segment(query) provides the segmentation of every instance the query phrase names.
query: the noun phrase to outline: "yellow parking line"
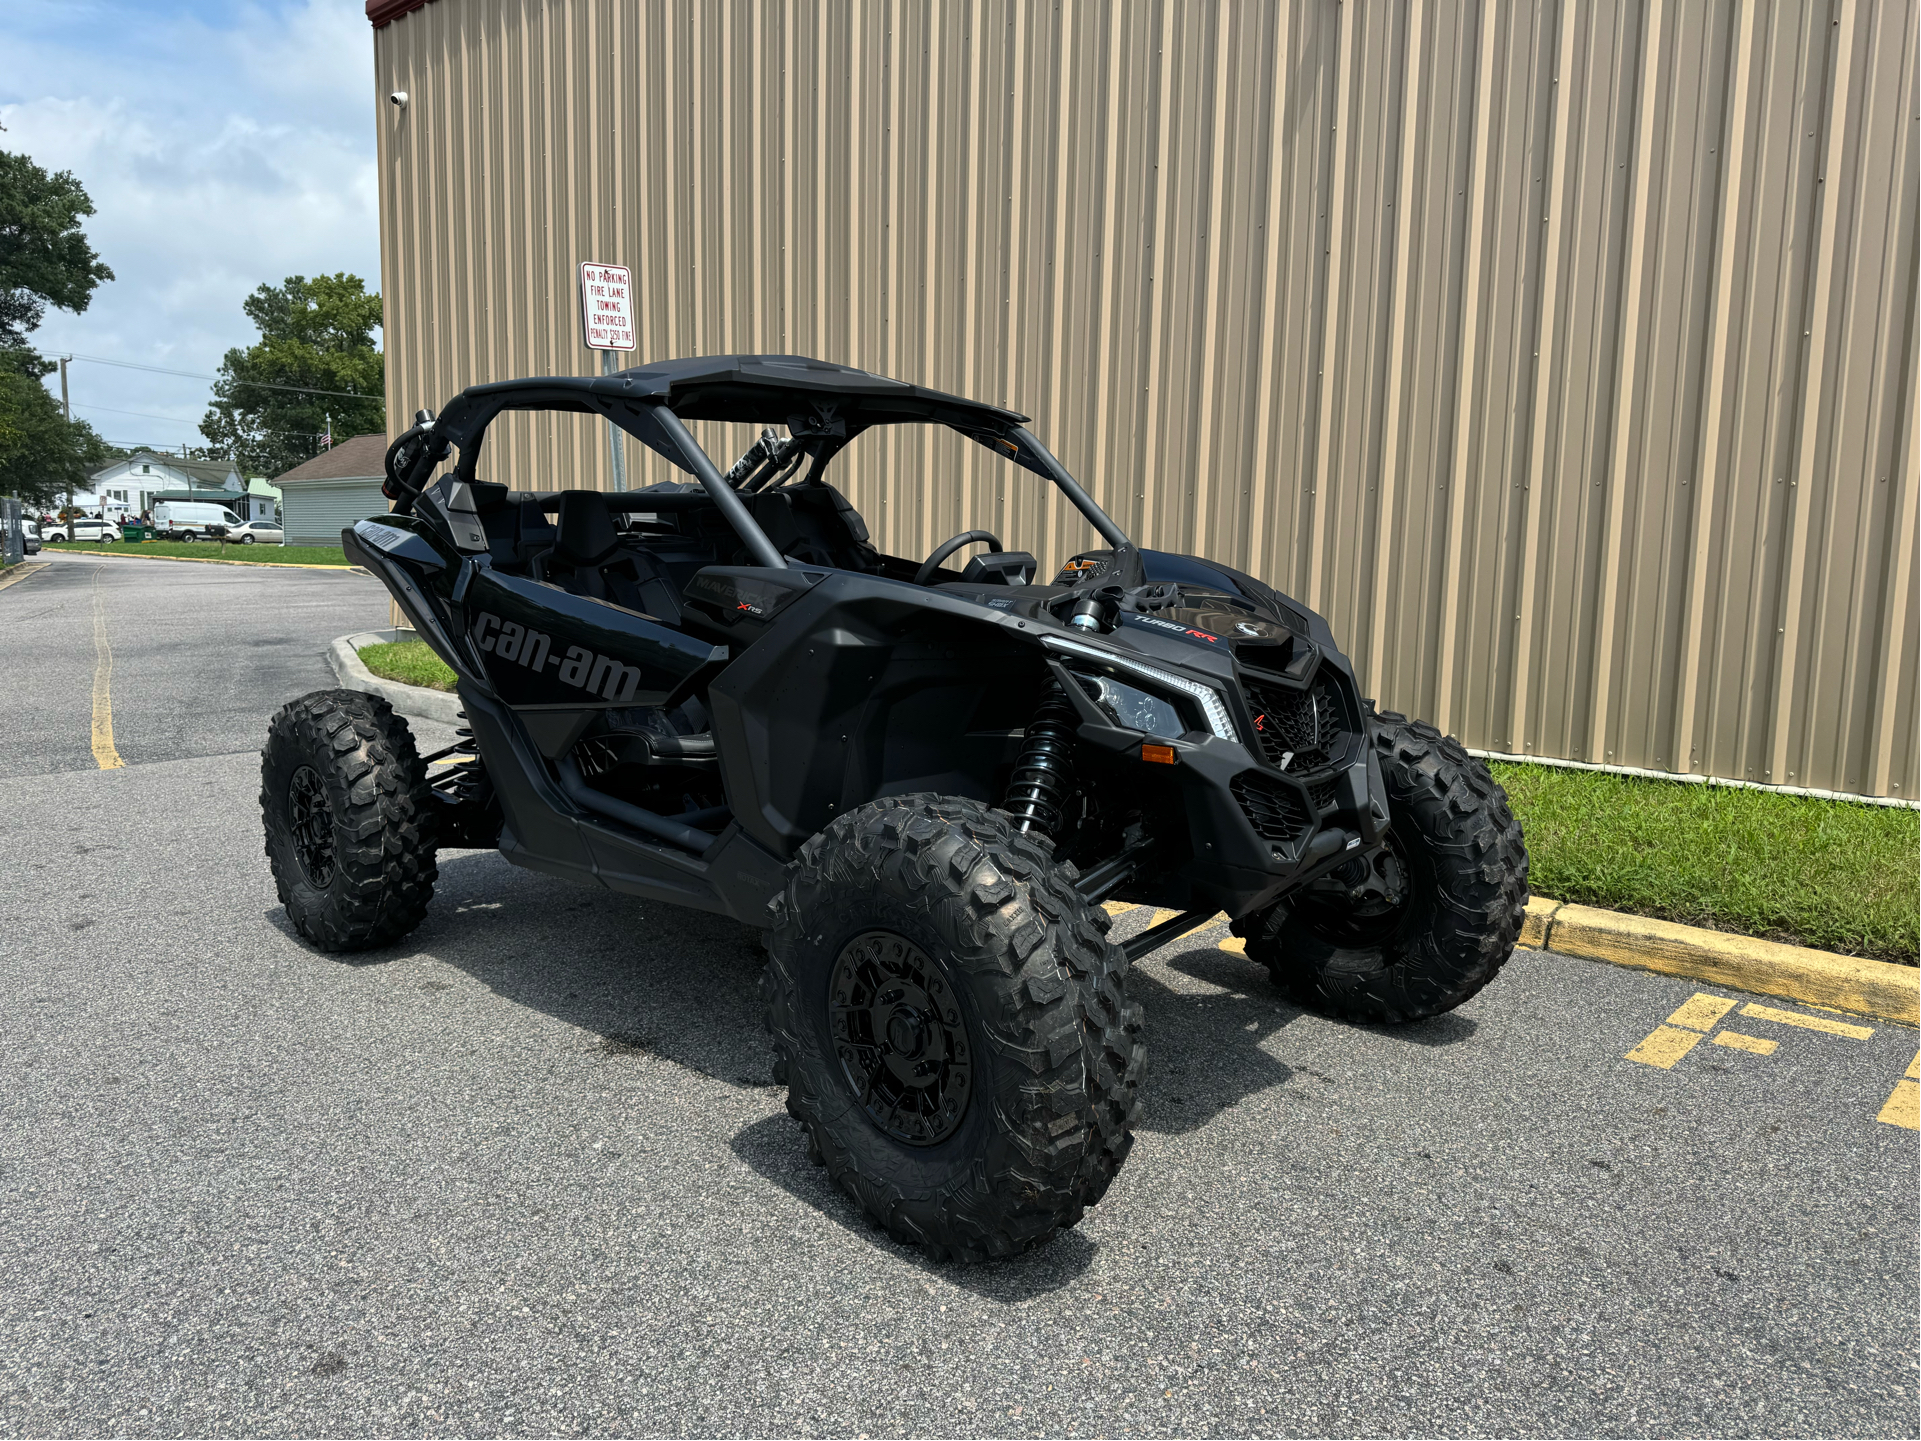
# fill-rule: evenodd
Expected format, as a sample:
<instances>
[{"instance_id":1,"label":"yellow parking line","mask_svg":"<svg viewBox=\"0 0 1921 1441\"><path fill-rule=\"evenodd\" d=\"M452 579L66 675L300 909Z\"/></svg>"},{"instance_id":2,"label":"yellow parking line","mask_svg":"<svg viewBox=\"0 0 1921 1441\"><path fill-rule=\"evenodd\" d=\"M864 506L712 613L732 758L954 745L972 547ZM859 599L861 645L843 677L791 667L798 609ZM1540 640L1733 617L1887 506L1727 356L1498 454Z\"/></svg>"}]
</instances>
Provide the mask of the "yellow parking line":
<instances>
[{"instance_id":1,"label":"yellow parking line","mask_svg":"<svg viewBox=\"0 0 1921 1441\"><path fill-rule=\"evenodd\" d=\"M1704 993L1696 993L1668 1018L1668 1024L1686 1027L1705 1032L1713 1029L1737 1003L1732 1000Z\"/></svg>"},{"instance_id":2,"label":"yellow parking line","mask_svg":"<svg viewBox=\"0 0 1921 1441\"><path fill-rule=\"evenodd\" d=\"M106 626L103 596L99 584L101 569L96 568L93 578L93 625L96 650L96 667L92 691L92 752L100 769L124 768L124 763L114 746L110 685L112 668L112 652Z\"/></svg>"},{"instance_id":3,"label":"yellow parking line","mask_svg":"<svg viewBox=\"0 0 1921 1441\"><path fill-rule=\"evenodd\" d=\"M1625 1054L1626 1059L1665 1069L1671 1068L1690 1051L1703 1037L1701 1032L1663 1024L1658 1027L1631 1051Z\"/></svg>"},{"instance_id":4,"label":"yellow parking line","mask_svg":"<svg viewBox=\"0 0 1921 1441\"><path fill-rule=\"evenodd\" d=\"M1739 1033L1724 1031L1711 1038L1715 1044L1760 1055L1772 1055L1779 1045L1775 1040L1754 1037Z\"/></svg>"},{"instance_id":5,"label":"yellow parking line","mask_svg":"<svg viewBox=\"0 0 1921 1441\"><path fill-rule=\"evenodd\" d=\"M1759 1019L1849 1038L1866 1039L1874 1034L1875 1029L1817 1017L1807 1016L1753 1003L1742 1005L1741 1014Z\"/></svg>"},{"instance_id":6,"label":"yellow parking line","mask_svg":"<svg viewBox=\"0 0 1921 1441\"><path fill-rule=\"evenodd\" d=\"M1921 1083L1904 1077L1898 1083L1877 1117L1878 1121L1914 1130L1921 1130Z\"/></svg>"}]
</instances>

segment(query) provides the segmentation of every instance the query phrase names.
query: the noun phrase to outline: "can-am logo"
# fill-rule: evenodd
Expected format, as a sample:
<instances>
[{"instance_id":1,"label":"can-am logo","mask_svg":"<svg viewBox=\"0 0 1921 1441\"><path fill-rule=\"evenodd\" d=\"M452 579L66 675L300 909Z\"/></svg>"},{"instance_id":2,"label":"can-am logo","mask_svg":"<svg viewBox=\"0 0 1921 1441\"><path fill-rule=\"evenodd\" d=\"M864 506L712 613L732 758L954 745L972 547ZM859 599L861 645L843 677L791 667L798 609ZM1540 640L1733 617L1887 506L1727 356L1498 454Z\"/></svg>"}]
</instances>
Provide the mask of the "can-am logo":
<instances>
[{"instance_id":1,"label":"can-am logo","mask_svg":"<svg viewBox=\"0 0 1921 1441\"><path fill-rule=\"evenodd\" d=\"M551 672L562 682L616 703L629 702L640 689L640 669L573 644L562 653L554 652L549 635L482 611L469 632L478 650L544 675Z\"/></svg>"}]
</instances>

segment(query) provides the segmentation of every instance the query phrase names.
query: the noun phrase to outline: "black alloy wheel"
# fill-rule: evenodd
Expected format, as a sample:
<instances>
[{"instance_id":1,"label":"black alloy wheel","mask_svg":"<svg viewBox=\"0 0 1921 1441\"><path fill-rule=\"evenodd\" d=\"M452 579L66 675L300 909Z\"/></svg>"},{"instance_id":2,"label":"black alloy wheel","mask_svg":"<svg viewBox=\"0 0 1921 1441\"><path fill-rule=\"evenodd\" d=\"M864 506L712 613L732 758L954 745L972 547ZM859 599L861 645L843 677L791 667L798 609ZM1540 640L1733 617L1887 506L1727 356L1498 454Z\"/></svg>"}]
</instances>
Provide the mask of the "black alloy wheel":
<instances>
[{"instance_id":1,"label":"black alloy wheel","mask_svg":"<svg viewBox=\"0 0 1921 1441\"><path fill-rule=\"evenodd\" d=\"M333 812L320 777L311 766L301 766L294 773L288 787L289 819L296 857L307 880L317 888L326 888L333 879L335 860Z\"/></svg>"},{"instance_id":2,"label":"black alloy wheel","mask_svg":"<svg viewBox=\"0 0 1921 1441\"><path fill-rule=\"evenodd\" d=\"M841 951L830 983L829 1006L833 1035L844 1075L867 1116L888 1136L912 1146L931 1146L951 1136L965 1116L972 1088L973 1070L967 1031L951 986L937 962L915 943L888 931L867 931L853 938Z\"/></svg>"}]
</instances>

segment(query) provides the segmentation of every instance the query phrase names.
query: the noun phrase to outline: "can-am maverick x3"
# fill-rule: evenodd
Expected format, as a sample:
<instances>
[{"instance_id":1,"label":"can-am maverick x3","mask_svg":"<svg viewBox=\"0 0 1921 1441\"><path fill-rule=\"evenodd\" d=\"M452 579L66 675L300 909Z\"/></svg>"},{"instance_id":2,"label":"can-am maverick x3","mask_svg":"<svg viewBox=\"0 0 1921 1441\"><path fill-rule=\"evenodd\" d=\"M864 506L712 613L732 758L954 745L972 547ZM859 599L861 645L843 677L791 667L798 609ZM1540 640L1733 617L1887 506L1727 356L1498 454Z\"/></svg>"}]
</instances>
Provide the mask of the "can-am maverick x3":
<instances>
[{"instance_id":1,"label":"can-am maverick x3","mask_svg":"<svg viewBox=\"0 0 1921 1441\"><path fill-rule=\"evenodd\" d=\"M277 713L262 758L267 855L290 920L320 949L351 950L394 943L421 921L436 879L436 847L496 847L511 863L630 894L725 914L770 932L762 992L776 1071L817 1158L877 1222L941 1255L1004 1257L1070 1226L1102 1196L1128 1153L1142 1097L1142 1010L1127 997L1129 962L1222 913L1292 1001L1359 1021L1406 1021L1454 1008L1486 984L1513 950L1527 893L1521 831L1484 766L1428 725L1372 709L1323 619L1228 565L1137 548L1011 411L835 365L788 356L720 356L655 363L606 377L527 379L472 387L398 437L386 456L391 511L343 532L347 555L382 579L421 637L454 671L471 738L422 759L404 722L377 697L338 689L309 695ZM842 449L871 427L944 424L1055 485L1103 541L1042 582L1037 558L969 529L917 560L885 555L824 473ZM628 492L515 493L480 478L487 426L505 409L603 415L697 481ZM686 420L775 425L724 475L689 435ZM1120 945L1108 940L1110 898L1179 912Z\"/></svg>"}]
</instances>

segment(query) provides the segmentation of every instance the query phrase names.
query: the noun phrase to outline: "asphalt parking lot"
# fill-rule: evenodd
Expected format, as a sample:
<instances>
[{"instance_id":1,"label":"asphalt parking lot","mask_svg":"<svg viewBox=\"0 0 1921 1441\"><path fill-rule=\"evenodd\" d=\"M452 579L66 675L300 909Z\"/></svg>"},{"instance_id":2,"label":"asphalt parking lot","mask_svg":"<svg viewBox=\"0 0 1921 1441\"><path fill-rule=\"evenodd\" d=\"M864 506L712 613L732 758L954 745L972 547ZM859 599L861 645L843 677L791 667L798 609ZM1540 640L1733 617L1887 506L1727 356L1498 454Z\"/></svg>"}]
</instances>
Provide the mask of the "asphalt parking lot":
<instances>
[{"instance_id":1,"label":"asphalt parking lot","mask_svg":"<svg viewBox=\"0 0 1921 1441\"><path fill-rule=\"evenodd\" d=\"M256 752L274 707L331 680L321 653L330 637L386 623L385 593L366 577L63 556L0 595L8 642L0 780L0 1432L11 1435L790 1433L1912 1435L1917 1414L1917 1132L1877 1118L1916 1058L1916 1033L1597 964L1523 951L1485 993L1451 1016L1394 1031L1338 1025L1285 1005L1217 929L1171 944L1137 968L1153 1056L1145 1127L1115 1189L1076 1231L1026 1259L991 1267L937 1265L873 1232L821 1179L772 1084L752 994L758 958L741 926L519 872L490 853L447 853L430 919L396 950L342 960L309 952L289 934L260 851ZM111 770L98 768L100 635L110 651Z\"/></svg>"}]
</instances>

